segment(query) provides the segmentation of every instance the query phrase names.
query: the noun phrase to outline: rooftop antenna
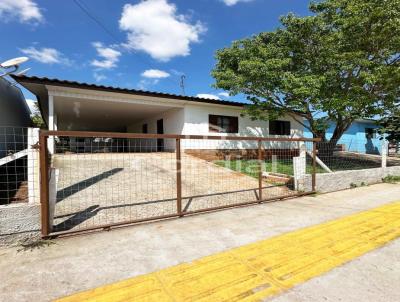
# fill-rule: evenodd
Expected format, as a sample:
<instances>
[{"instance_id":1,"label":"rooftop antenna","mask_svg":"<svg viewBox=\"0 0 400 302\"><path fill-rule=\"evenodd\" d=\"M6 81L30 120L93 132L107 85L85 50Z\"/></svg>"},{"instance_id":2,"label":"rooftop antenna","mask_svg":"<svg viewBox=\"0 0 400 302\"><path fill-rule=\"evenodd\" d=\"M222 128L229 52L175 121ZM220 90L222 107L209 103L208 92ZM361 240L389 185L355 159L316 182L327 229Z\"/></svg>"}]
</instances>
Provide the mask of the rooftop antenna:
<instances>
[{"instance_id":1,"label":"rooftop antenna","mask_svg":"<svg viewBox=\"0 0 400 302\"><path fill-rule=\"evenodd\" d=\"M0 63L0 69L1 67L4 71L3 74L0 74L0 77L3 77L11 74L16 72L19 68L19 65L27 61L28 61L28 57L18 57L6 61L2 63ZM22 70L23 73L27 71L28 70Z\"/></svg>"},{"instance_id":2,"label":"rooftop antenna","mask_svg":"<svg viewBox=\"0 0 400 302\"><path fill-rule=\"evenodd\" d=\"M181 75L180 82L180 86L182 90L182 95L185 95L185 85L184 81L186 77L185 75Z\"/></svg>"},{"instance_id":3,"label":"rooftop antenna","mask_svg":"<svg viewBox=\"0 0 400 302\"><path fill-rule=\"evenodd\" d=\"M32 68L27 68L23 70L16 73L15 74L15 75L20 76L25 74Z\"/></svg>"}]
</instances>

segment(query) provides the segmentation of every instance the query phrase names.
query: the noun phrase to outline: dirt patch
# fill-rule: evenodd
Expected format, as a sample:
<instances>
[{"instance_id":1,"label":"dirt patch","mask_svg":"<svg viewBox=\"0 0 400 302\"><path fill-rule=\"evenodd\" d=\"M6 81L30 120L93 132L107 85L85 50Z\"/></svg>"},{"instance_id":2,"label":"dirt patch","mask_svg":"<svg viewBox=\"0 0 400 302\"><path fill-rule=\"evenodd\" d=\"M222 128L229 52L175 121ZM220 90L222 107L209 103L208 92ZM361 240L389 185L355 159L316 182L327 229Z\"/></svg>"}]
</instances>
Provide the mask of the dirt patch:
<instances>
[{"instance_id":1,"label":"dirt patch","mask_svg":"<svg viewBox=\"0 0 400 302\"><path fill-rule=\"evenodd\" d=\"M174 214L177 212L176 187L176 153L160 152L159 153L87 154L56 155L53 160L54 167L59 170L59 176L57 190L57 200L55 208L55 230L78 229L108 224ZM258 179L214 164L187 154L183 154L181 162L182 170L182 210L187 212L221 206L233 205L257 200L258 188ZM287 196L296 193L283 186L275 186L263 181L263 198L273 198L277 196Z\"/></svg>"},{"instance_id":2,"label":"dirt patch","mask_svg":"<svg viewBox=\"0 0 400 302\"><path fill-rule=\"evenodd\" d=\"M27 181L24 181L20 183L16 192L14 196L10 199L11 203L21 203L28 202L28 185Z\"/></svg>"}]
</instances>

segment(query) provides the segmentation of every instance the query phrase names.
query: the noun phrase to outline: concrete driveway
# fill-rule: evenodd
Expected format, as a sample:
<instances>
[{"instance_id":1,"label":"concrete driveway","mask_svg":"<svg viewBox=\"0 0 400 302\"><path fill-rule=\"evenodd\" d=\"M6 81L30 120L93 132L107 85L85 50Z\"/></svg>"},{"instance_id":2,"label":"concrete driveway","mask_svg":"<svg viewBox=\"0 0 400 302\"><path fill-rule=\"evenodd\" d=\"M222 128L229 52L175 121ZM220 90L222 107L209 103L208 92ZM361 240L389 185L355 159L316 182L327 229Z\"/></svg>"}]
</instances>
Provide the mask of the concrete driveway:
<instances>
[{"instance_id":1,"label":"concrete driveway","mask_svg":"<svg viewBox=\"0 0 400 302\"><path fill-rule=\"evenodd\" d=\"M189 262L202 257L270 237L379 206L400 199L400 185L381 184L371 186L316 196L226 210L212 213L112 230L112 231L55 240L53 244L36 249L18 251L19 247L0 250L0 301L46 301L128 278L151 272L184 262ZM275 298L280 301L400 301L400 294L397 288L400 281L400 241L396 240L384 247L364 255L319 277L313 279Z\"/></svg>"}]
</instances>

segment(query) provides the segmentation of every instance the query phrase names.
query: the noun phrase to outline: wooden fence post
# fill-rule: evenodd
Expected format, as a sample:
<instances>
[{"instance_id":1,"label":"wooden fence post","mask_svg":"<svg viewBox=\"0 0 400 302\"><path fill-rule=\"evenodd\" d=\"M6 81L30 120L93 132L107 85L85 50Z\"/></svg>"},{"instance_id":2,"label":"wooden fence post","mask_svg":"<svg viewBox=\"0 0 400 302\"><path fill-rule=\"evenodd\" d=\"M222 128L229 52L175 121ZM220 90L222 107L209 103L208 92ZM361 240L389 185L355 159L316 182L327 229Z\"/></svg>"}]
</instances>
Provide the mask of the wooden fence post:
<instances>
[{"instance_id":1,"label":"wooden fence post","mask_svg":"<svg viewBox=\"0 0 400 302\"><path fill-rule=\"evenodd\" d=\"M313 141L313 145L312 160L312 191L315 192L316 190L316 170L317 148L317 142L315 141Z\"/></svg>"},{"instance_id":2,"label":"wooden fence post","mask_svg":"<svg viewBox=\"0 0 400 302\"><path fill-rule=\"evenodd\" d=\"M177 211L178 215L182 217L183 216L182 209L182 189L181 170L181 146L180 142L181 142L180 138L176 138L176 167L177 173L176 177L177 185Z\"/></svg>"},{"instance_id":3,"label":"wooden fence post","mask_svg":"<svg viewBox=\"0 0 400 302\"><path fill-rule=\"evenodd\" d=\"M48 170L49 168L48 155L47 136L40 133L39 139L40 153L40 189L41 211L41 228L42 236L45 237L49 234L49 179Z\"/></svg>"},{"instance_id":4,"label":"wooden fence post","mask_svg":"<svg viewBox=\"0 0 400 302\"><path fill-rule=\"evenodd\" d=\"M259 189L258 187L259 195L258 193L259 201L261 202L263 198L262 195L262 175L263 171L262 156L262 142L260 139L258 142L258 161L259 167L258 171Z\"/></svg>"}]
</instances>

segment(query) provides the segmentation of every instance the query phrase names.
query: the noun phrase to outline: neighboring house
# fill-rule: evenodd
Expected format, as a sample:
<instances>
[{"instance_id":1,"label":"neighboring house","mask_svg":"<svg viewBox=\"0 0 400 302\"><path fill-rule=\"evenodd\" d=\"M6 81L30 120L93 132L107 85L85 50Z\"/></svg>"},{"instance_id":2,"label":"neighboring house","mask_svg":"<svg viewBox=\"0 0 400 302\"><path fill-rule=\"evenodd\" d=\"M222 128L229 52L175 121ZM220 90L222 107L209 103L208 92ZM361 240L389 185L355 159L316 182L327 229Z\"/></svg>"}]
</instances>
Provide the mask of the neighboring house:
<instances>
[{"instance_id":1,"label":"neighboring house","mask_svg":"<svg viewBox=\"0 0 400 302\"><path fill-rule=\"evenodd\" d=\"M0 158L10 154L10 152L14 153L27 147L22 144L26 138L26 128L32 125L30 117L30 111L26 103L23 95L19 88L13 85L8 81L0 77Z\"/></svg>"},{"instance_id":2,"label":"neighboring house","mask_svg":"<svg viewBox=\"0 0 400 302\"><path fill-rule=\"evenodd\" d=\"M338 143L339 148L345 151L364 153L371 154L380 154L381 147L382 141L377 131L380 127L375 120L361 119L363 120L355 120L346 132L343 134ZM326 138L329 139L332 137L334 130L335 126L335 122L330 122L330 125L326 133ZM304 129L304 136L311 138L312 134L308 129Z\"/></svg>"},{"instance_id":3,"label":"neighboring house","mask_svg":"<svg viewBox=\"0 0 400 302\"><path fill-rule=\"evenodd\" d=\"M107 131L133 133L148 133L217 136L276 137L303 137L303 129L301 125L288 116L277 121L253 121L249 118L241 116L241 112L245 104L235 102L200 98L194 97L102 86L55 79L21 76L13 76L16 81L37 96L42 114L50 130L66 130ZM66 142L61 140L60 144L64 144L73 151L90 152L95 148L118 152L127 150L131 151L150 151L175 150L175 140L169 139L150 140L146 143L142 140L122 140L116 144L111 144L112 139L102 138L89 139L77 138ZM203 150L207 152L224 149L257 149L256 142L217 140L200 141L192 140L182 140L182 150ZM289 143L275 143L277 148L284 146L291 147Z\"/></svg>"},{"instance_id":4,"label":"neighboring house","mask_svg":"<svg viewBox=\"0 0 400 302\"><path fill-rule=\"evenodd\" d=\"M6 204L12 201L17 190L22 182L26 180L26 159L27 139L27 133L28 129L32 124L30 117L30 111L26 103L22 93L18 88L8 81L0 77L0 204Z\"/></svg>"},{"instance_id":5,"label":"neighboring house","mask_svg":"<svg viewBox=\"0 0 400 302\"><path fill-rule=\"evenodd\" d=\"M3 78L0 77L0 127L27 127L31 126L32 122L30 118L30 111L26 103L23 95L19 88Z\"/></svg>"}]
</instances>

